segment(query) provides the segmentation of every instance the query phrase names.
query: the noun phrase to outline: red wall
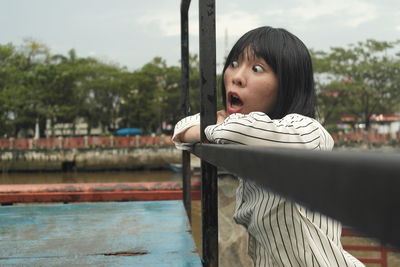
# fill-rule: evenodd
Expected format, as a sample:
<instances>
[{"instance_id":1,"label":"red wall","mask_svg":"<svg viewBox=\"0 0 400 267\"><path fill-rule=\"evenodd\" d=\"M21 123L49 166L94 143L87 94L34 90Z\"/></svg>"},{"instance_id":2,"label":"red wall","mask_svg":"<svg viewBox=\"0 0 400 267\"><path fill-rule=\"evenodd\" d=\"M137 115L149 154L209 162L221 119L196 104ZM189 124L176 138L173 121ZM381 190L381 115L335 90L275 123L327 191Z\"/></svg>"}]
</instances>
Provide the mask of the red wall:
<instances>
[{"instance_id":1,"label":"red wall","mask_svg":"<svg viewBox=\"0 0 400 267\"><path fill-rule=\"evenodd\" d=\"M6 139L0 139L0 149L58 149L63 148L67 149L72 148L84 148L107 147L133 147L156 146L172 146L171 136L141 136L117 137L113 136L107 137L90 137L58 137L35 139L28 139L24 138L16 139L12 138Z\"/></svg>"}]
</instances>

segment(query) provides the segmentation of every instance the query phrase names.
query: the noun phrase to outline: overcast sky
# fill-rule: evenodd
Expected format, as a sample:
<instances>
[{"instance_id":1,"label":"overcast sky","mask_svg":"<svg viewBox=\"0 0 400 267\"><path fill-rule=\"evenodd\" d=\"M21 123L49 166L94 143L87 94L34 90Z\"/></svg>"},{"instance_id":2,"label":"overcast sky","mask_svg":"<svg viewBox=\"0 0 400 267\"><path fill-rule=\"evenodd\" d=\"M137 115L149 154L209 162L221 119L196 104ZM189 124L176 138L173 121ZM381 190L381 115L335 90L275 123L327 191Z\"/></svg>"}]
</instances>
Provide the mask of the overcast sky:
<instances>
[{"instance_id":1,"label":"overcast sky","mask_svg":"<svg viewBox=\"0 0 400 267\"><path fill-rule=\"evenodd\" d=\"M122 66L126 66L131 70L137 69L149 62L156 56L166 59L168 65L179 65L180 53L180 0L4 0L0 0L0 44L12 43L19 46L24 38L32 38L50 47L52 53L66 54L71 48L75 48L79 57L93 56L107 62L117 63ZM221 63L226 52L243 33L255 27L266 25L285 28L299 37L310 48L327 51L332 46L344 46L371 38L379 40L392 41L400 39L400 0L282 0L278 1L258 0L216 0L217 63ZM198 53L198 0L192 0L189 16L191 53Z\"/></svg>"}]
</instances>

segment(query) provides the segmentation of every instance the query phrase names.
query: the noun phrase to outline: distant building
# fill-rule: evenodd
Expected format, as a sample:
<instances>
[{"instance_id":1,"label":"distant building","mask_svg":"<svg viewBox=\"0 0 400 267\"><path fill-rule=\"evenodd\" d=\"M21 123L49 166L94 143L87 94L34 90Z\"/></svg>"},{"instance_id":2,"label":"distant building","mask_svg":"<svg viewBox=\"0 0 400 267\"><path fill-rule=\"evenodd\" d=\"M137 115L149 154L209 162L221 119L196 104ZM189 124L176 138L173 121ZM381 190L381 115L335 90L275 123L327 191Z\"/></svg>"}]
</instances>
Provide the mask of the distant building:
<instances>
[{"instance_id":1,"label":"distant building","mask_svg":"<svg viewBox=\"0 0 400 267\"><path fill-rule=\"evenodd\" d=\"M74 123L58 123L54 124L51 128L51 124L49 120L47 121L46 126L45 133L46 137L59 136L84 136L89 135L89 131L88 124L82 119L83 120L78 120ZM91 128L90 131L90 135L104 135L103 131L100 126L96 128Z\"/></svg>"},{"instance_id":2,"label":"distant building","mask_svg":"<svg viewBox=\"0 0 400 267\"><path fill-rule=\"evenodd\" d=\"M370 117L370 129L375 131L380 134L390 134L392 138L396 138L396 134L400 131L400 114L372 114ZM365 124L358 119L355 115L342 115L341 118L341 123L339 126L347 132L350 128L356 129L354 130L361 129L365 129ZM352 127L347 127L350 126Z\"/></svg>"}]
</instances>

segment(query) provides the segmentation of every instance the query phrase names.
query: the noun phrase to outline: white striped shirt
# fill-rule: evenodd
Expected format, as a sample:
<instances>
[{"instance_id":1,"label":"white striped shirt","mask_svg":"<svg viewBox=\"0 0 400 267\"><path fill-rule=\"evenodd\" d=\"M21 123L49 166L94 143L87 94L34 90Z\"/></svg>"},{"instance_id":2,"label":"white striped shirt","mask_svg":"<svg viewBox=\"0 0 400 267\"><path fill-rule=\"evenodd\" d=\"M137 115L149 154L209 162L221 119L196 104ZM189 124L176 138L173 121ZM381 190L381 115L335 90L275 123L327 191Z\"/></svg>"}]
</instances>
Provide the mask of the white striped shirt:
<instances>
[{"instance_id":1,"label":"white striped shirt","mask_svg":"<svg viewBox=\"0 0 400 267\"><path fill-rule=\"evenodd\" d=\"M255 266L361 266L365 266L351 255L343 250L340 240L342 224L319 213L311 211L304 207L260 187L250 181L240 179L240 184L237 190L236 203L234 218L237 223L246 227L249 234L249 254L252 258ZM208 126L205 131L207 137L210 142L224 144L260 145L287 148L299 148L313 150L331 150L333 146L333 139L329 134L316 120L297 114L290 114L279 120L272 120L266 114L259 112L253 112L247 115L241 114L232 114L223 122L219 124ZM178 134L195 125L200 125L200 115L196 114L179 121L175 127L173 140L178 148L185 149L185 144L180 142Z\"/></svg>"}]
</instances>

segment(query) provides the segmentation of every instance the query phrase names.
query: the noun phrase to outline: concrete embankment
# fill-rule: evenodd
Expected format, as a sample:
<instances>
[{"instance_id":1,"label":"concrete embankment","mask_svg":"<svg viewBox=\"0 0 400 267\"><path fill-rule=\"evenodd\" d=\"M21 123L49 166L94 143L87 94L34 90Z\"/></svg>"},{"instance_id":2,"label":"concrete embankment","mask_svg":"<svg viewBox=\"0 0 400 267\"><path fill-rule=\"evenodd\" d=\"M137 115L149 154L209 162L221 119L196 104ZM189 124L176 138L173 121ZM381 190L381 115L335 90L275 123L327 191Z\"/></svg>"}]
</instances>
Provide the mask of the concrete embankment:
<instances>
[{"instance_id":1,"label":"concrete embankment","mask_svg":"<svg viewBox=\"0 0 400 267\"><path fill-rule=\"evenodd\" d=\"M166 167L172 163L176 163L180 162L181 156L181 152L172 146L155 146L151 147L127 147L105 148L91 148L44 150L9 150L0 152L0 167L3 172L20 171L68 171L72 170L83 171L111 170L116 169L126 169L159 168Z\"/></svg>"}]
</instances>

